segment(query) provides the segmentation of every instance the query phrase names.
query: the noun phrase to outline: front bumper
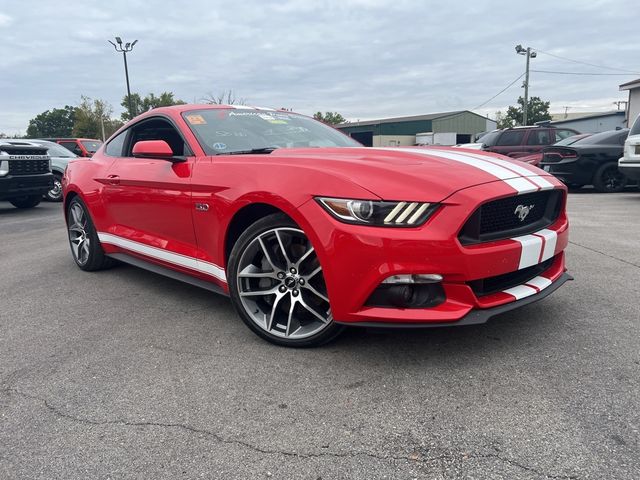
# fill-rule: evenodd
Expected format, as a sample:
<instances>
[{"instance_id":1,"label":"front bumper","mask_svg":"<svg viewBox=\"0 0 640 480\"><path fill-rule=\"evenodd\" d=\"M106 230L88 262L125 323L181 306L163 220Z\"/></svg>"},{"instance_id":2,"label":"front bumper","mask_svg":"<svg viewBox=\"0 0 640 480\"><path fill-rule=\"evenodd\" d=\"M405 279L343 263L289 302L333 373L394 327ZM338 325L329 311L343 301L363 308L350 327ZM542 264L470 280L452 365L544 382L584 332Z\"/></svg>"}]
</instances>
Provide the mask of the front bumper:
<instances>
[{"instance_id":1,"label":"front bumper","mask_svg":"<svg viewBox=\"0 0 640 480\"><path fill-rule=\"evenodd\" d=\"M416 228L391 228L350 225L336 221L312 200L299 208L309 224L307 230L322 265L333 317L336 322L351 325L431 325L481 323L501 311L501 306L510 309L546 296L565 282L564 250L568 242L568 222L563 209L554 224L537 233L549 240L547 249L543 240L539 240L535 261L526 263L525 252L531 257L530 245L521 237L463 246L458 239L459 231L476 208L485 201L514 194L498 183L493 182L462 190L449 197L442 206L423 226ZM444 301L432 307L418 308L404 308L368 306L367 301L375 289L389 276L404 274L437 274L443 276ZM525 286L529 281L523 281L519 289L512 294L506 289L480 296L475 294L471 282L512 273L546 260L550 263L545 271L537 272L533 282L544 286L537 291ZM520 292L528 289L527 302L520 302ZM558 188L564 188L558 180L546 176Z\"/></svg>"},{"instance_id":2,"label":"front bumper","mask_svg":"<svg viewBox=\"0 0 640 480\"><path fill-rule=\"evenodd\" d=\"M633 162L627 162L619 161L618 168L620 172L630 179L640 181L640 161L632 163Z\"/></svg>"},{"instance_id":3,"label":"front bumper","mask_svg":"<svg viewBox=\"0 0 640 480\"><path fill-rule=\"evenodd\" d=\"M9 175L0 177L0 200L7 200L19 197L27 196L40 195L46 194L53 186L54 177L51 172L46 174L24 175Z\"/></svg>"}]
</instances>

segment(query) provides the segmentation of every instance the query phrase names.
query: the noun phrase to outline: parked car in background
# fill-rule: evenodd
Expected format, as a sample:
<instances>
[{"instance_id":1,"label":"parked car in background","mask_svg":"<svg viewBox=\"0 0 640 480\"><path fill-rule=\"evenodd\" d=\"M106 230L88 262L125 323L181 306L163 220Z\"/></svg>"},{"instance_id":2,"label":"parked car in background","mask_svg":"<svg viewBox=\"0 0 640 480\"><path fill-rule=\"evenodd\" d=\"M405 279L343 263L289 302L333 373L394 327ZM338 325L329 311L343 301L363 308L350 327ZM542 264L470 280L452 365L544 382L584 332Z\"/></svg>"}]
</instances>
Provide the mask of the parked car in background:
<instances>
[{"instance_id":1,"label":"parked car in background","mask_svg":"<svg viewBox=\"0 0 640 480\"><path fill-rule=\"evenodd\" d=\"M618 192L623 190L629 179L618 169L618 160L623 154L623 146L628 135L630 129L619 129L595 134L577 141L569 146L554 146L544 149L540 167L560 179L571 188L579 188L585 185L593 185L598 192Z\"/></svg>"},{"instance_id":2,"label":"parked car in background","mask_svg":"<svg viewBox=\"0 0 640 480\"><path fill-rule=\"evenodd\" d=\"M63 197L62 190L62 177L69 161L79 157L77 155L57 143L49 141L35 139L37 140L31 140L31 142L47 148L47 152L51 159L51 169L54 177L53 186L44 196L46 200L54 202L61 202Z\"/></svg>"},{"instance_id":3,"label":"parked car in background","mask_svg":"<svg viewBox=\"0 0 640 480\"><path fill-rule=\"evenodd\" d=\"M566 187L557 179L532 166L485 152L465 152L448 147L408 148L368 148L314 119L289 112L243 106L205 105L180 105L150 110L127 123L91 158L70 162L63 178L65 216L72 256L78 267L89 272L105 268L116 259L231 296L232 303L247 326L262 338L283 346L319 345L335 337L346 326L439 326L483 323L495 315L546 297L568 280L564 255L569 233L565 209Z\"/></svg>"},{"instance_id":4,"label":"parked car in background","mask_svg":"<svg viewBox=\"0 0 640 480\"><path fill-rule=\"evenodd\" d=\"M82 138L44 138L43 140L54 142L59 144L75 154L76 155L82 157L91 157L99 148L102 144L102 140Z\"/></svg>"},{"instance_id":5,"label":"parked car in background","mask_svg":"<svg viewBox=\"0 0 640 480\"><path fill-rule=\"evenodd\" d=\"M458 146L465 148L477 149L497 153L514 158L518 158L540 152L545 147L553 144L563 139L581 133L572 129L564 128L557 128L549 126L523 126L496 130L483 135L475 144L463 144Z\"/></svg>"},{"instance_id":6,"label":"parked car in background","mask_svg":"<svg viewBox=\"0 0 640 480\"><path fill-rule=\"evenodd\" d=\"M640 182L640 115L633 125L625 142L623 153L623 157L619 159L619 170L627 177L636 181Z\"/></svg>"},{"instance_id":7,"label":"parked car in background","mask_svg":"<svg viewBox=\"0 0 640 480\"><path fill-rule=\"evenodd\" d=\"M17 208L32 208L39 204L43 196L52 188L53 180L50 161L46 148L33 142L16 139L2 139L0 143L0 200L8 201Z\"/></svg>"},{"instance_id":8,"label":"parked car in background","mask_svg":"<svg viewBox=\"0 0 640 480\"><path fill-rule=\"evenodd\" d=\"M522 157L518 157L518 160L528 163L535 166L539 166L543 156L544 148L542 151L534 154ZM571 136L557 142L552 146L566 146L570 145L583 138L593 135L589 133L586 134L580 134Z\"/></svg>"}]
</instances>

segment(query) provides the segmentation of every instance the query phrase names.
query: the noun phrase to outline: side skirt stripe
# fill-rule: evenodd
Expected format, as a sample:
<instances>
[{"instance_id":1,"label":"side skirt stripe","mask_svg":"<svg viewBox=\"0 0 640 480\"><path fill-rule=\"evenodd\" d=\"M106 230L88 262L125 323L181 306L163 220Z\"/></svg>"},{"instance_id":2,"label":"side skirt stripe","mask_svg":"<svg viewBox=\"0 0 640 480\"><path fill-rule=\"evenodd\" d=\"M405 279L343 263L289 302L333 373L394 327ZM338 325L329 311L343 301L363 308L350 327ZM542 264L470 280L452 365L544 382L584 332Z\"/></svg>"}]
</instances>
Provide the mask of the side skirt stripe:
<instances>
[{"instance_id":1,"label":"side skirt stripe","mask_svg":"<svg viewBox=\"0 0 640 480\"><path fill-rule=\"evenodd\" d=\"M101 243L105 243L113 245L160 260L211 275L216 278L226 282L225 270L214 264L190 257L147 245L107 233L98 232L98 237Z\"/></svg>"}]
</instances>

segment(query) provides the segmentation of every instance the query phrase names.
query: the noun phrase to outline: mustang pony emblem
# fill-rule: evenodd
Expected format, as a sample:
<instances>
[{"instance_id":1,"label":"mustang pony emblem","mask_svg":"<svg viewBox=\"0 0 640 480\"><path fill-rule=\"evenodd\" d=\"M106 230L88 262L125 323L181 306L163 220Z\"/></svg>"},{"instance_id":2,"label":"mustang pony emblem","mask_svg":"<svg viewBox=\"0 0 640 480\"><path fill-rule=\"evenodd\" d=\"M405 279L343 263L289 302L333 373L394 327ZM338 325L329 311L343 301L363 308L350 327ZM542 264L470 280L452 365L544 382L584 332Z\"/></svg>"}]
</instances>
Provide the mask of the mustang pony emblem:
<instances>
[{"instance_id":1,"label":"mustang pony emblem","mask_svg":"<svg viewBox=\"0 0 640 480\"><path fill-rule=\"evenodd\" d=\"M516 214L522 223L528 215L535 206L536 205L530 205L526 206L521 204L516 207L516 208L514 212L515 216Z\"/></svg>"}]
</instances>

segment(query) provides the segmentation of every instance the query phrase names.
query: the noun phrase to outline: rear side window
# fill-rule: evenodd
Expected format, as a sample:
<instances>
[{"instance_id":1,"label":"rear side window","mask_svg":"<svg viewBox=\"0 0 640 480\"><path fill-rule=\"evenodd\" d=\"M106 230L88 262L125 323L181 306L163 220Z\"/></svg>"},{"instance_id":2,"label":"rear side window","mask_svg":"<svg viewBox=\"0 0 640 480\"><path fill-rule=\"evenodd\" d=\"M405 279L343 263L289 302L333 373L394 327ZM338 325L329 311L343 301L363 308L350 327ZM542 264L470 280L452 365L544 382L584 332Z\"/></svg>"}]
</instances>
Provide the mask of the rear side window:
<instances>
[{"instance_id":1,"label":"rear side window","mask_svg":"<svg viewBox=\"0 0 640 480\"><path fill-rule=\"evenodd\" d=\"M123 156L123 150L124 144L128 130L124 131L112 139L107 145L105 149L105 154L109 156L113 156L118 157Z\"/></svg>"},{"instance_id":2,"label":"rear side window","mask_svg":"<svg viewBox=\"0 0 640 480\"><path fill-rule=\"evenodd\" d=\"M634 123L632 128L629 133L629 135L640 135L640 116L638 116Z\"/></svg>"},{"instance_id":3,"label":"rear side window","mask_svg":"<svg viewBox=\"0 0 640 480\"><path fill-rule=\"evenodd\" d=\"M556 131L555 129L556 136L556 140L562 140L569 137L576 135L576 132L575 132L571 130L561 129L557 129Z\"/></svg>"},{"instance_id":4,"label":"rear side window","mask_svg":"<svg viewBox=\"0 0 640 480\"><path fill-rule=\"evenodd\" d=\"M83 152L75 141L62 141L64 142L59 142L60 144L61 145L77 155L82 156Z\"/></svg>"},{"instance_id":5,"label":"rear side window","mask_svg":"<svg viewBox=\"0 0 640 480\"><path fill-rule=\"evenodd\" d=\"M497 142L495 146L516 146L521 145L524 137L525 131L523 130L511 130L503 132Z\"/></svg>"},{"instance_id":6,"label":"rear side window","mask_svg":"<svg viewBox=\"0 0 640 480\"><path fill-rule=\"evenodd\" d=\"M528 137L527 142L528 145L536 145L540 146L545 145L550 145L552 142L550 135L550 131L546 129L541 129L539 130L531 130Z\"/></svg>"}]
</instances>

